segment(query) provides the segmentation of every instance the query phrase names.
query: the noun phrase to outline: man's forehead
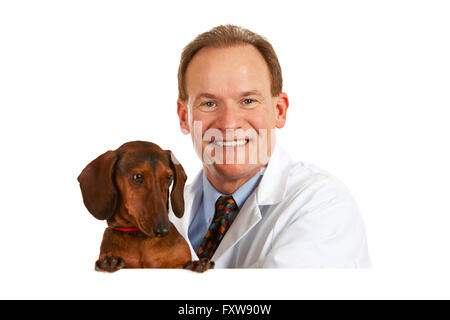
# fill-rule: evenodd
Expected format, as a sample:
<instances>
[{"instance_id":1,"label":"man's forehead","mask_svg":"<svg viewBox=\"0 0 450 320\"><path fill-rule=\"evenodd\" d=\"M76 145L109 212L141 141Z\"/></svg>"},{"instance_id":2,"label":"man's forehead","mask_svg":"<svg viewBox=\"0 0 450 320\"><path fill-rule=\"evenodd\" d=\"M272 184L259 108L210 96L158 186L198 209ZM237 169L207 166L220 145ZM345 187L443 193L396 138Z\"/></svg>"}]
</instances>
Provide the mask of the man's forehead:
<instances>
[{"instance_id":1,"label":"man's forehead","mask_svg":"<svg viewBox=\"0 0 450 320\"><path fill-rule=\"evenodd\" d=\"M257 55L261 55L256 47L250 44L245 43L241 43L229 46L217 47L210 47L208 46L203 48L196 52L196 53L192 59L191 62L199 57L204 56L217 55L222 56L231 54L246 55L252 52Z\"/></svg>"},{"instance_id":2,"label":"man's forehead","mask_svg":"<svg viewBox=\"0 0 450 320\"><path fill-rule=\"evenodd\" d=\"M204 69L221 67L225 64L229 65L232 64L237 65L246 62L255 66L261 66L266 64L264 58L258 50L253 45L238 45L240 46L222 47L218 48L210 47L203 48L196 53L190 62L187 68L187 73L189 73L189 69L196 69L200 67Z\"/></svg>"},{"instance_id":3,"label":"man's forehead","mask_svg":"<svg viewBox=\"0 0 450 320\"><path fill-rule=\"evenodd\" d=\"M256 48L250 45L244 47L218 48L205 48L199 51L189 65L186 74L186 80L185 84L190 98L196 99L200 97L211 98L223 94L237 96L242 96L252 94L261 94L270 89L271 82L269 70L265 61Z\"/></svg>"}]
</instances>

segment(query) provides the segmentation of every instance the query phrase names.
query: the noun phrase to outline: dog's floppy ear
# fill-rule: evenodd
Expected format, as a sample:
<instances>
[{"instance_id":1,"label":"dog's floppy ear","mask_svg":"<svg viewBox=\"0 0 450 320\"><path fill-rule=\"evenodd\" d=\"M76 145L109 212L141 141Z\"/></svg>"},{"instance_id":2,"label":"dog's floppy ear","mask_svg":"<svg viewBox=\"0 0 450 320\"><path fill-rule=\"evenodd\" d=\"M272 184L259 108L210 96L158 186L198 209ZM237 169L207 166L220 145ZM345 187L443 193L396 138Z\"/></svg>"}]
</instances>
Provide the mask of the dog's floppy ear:
<instances>
[{"instance_id":1,"label":"dog's floppy ear","mask_svg":"<svg viewBox=\"0 0 450 320\"><path fill-rule=\"evenodd\" d=\"M187 177L185 172L183 168L174 155L170 150L165 150L168 154L171 168L174 172L174 182L172 187L171 196L170 194L172 208L175 215L179 218L183 217L184 211L184 188Z\"/></svg>"},{"instance_id":2,"label":"dog's floppy ear","mask_svg":"<svg viewBox=\"0 0 450 320\"><path fill-rule=\"evenodd\" d=\"M117 155L115 151L108 151L101 155L87 165L78 177L83 198L84 203L89 212L96 218L102 220L108 219L113 215L117 205L117 190L114 181L114 169L117 159Z\"/></svg>"}]
</instances>

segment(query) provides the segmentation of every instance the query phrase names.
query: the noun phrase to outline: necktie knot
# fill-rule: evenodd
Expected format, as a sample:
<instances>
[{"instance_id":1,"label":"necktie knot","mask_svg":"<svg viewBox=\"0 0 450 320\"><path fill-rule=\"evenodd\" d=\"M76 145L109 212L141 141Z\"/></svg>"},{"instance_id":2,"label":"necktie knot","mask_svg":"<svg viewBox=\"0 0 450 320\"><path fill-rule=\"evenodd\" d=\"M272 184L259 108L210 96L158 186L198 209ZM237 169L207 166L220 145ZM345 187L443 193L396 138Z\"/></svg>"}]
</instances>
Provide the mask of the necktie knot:
<instances>
[{"instance_id":1,"label":"necktie knot","mask_svg":"<svg viewBox=\"0 0 450 320\"><path fill-rule=\"evenodd\" d=\"M215 209L216 213L223 212L227 216L230 212L238 209L237 205L235 201L232 196L220 196L217 200L215 205Z\"/></svg>"}]
</instances>

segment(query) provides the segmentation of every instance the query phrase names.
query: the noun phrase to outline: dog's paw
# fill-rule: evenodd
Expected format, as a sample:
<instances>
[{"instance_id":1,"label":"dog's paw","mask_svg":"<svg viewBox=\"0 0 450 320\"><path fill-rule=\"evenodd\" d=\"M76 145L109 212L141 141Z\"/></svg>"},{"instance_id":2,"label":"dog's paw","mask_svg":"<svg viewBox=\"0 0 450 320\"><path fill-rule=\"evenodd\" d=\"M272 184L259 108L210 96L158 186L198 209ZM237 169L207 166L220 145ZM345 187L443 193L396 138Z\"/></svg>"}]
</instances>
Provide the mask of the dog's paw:
<instances>
[{"instance_id":1,"label":"dog's paw","mask_svg":"<svg viewBox=\"0 0 450 320\"><path fill-rule=\"evenodd\" d=\"M109 272L114 272L119 270L125 267L125 261L120 257L115 257L111 255L108 255L101 257L96 261L95 265L95 269L96 271Z\"/></svg>"},{"instance_id":2,"label":"dog's paw","mask_svg":"<svg viewBox=\"0 0 450 320\"><path fill-rule=\"evenodd\" d=\"M215 265L215 263L207 258L203 258L201 259L196 261L192 261L188 262L184 269L190 270L196 272L202 273L210 269L213 269Z\"/></svg>"}]
</instances>

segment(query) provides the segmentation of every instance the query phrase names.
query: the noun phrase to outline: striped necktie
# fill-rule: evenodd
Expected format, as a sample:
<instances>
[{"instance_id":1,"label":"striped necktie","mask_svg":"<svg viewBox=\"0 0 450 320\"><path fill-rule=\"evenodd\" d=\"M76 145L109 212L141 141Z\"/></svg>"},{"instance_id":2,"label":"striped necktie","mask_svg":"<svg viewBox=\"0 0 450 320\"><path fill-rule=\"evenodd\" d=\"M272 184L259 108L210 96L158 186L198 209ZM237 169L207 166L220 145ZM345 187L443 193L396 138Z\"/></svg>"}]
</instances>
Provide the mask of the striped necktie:
<instances>
[{"instance_id":1,"label":"striped necktie","mask_svg":"<svg viewBox=\"0 0 450 320\"><path fill-rule=\"evenodd\" d=\"M233 211L238 210L237 204L234 199L230 196L220 196L216 202L215 207L215 213L214 218L204 238L201 243L199 248L197 252L199 258L207 258L211 259L224 236L228 229L230 225L229 218L229 214Z\"/></svg>"}]
</instances>

